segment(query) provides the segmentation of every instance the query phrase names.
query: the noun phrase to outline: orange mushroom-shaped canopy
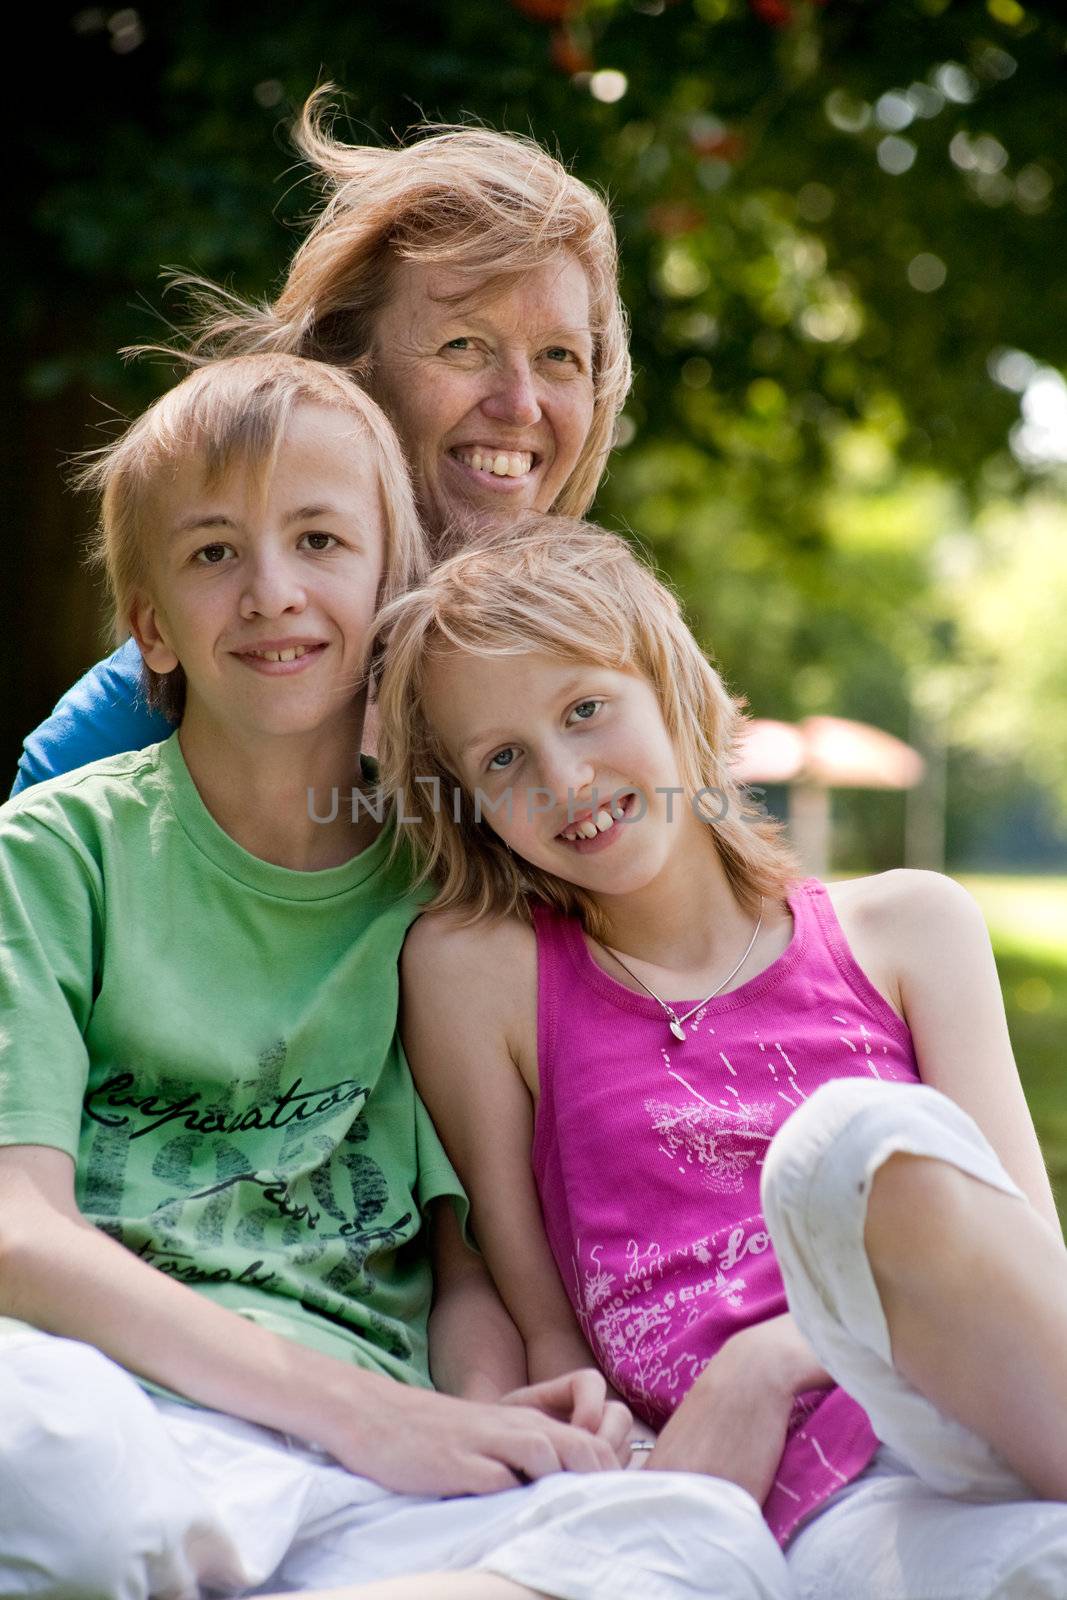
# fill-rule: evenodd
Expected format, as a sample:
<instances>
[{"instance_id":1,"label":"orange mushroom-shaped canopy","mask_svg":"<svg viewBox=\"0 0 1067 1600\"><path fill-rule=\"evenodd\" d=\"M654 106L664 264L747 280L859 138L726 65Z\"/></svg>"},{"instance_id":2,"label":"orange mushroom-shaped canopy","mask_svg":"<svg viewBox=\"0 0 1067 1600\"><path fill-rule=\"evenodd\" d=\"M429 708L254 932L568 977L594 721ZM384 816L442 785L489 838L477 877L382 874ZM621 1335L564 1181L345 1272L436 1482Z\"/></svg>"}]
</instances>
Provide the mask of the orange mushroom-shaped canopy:
<instances>
[{"instance_id":1,"label":"orange mushroom-shaped canopy","mask_svg":"<svg viewBox=\"0 0 1067 1600\"><path fill-rule=\"evenodd\" d=\"M734 769L745 783L786 783L798 781L827 788L911 789L920 782L924 769L923 757L903 741L872 725L830 716L812 716L795 725L758 718L747 724Z\"/></svg>"},{"instance_id":2,"label":"orange mushroom-shaped canopy","mask_svg":"<svg viewBox=\"0 0 1067 1600\"><path fill-rule=\"evenodd\" d=\"M794 724L767 719L751 719L744 724L743 733L734 764L735 775L746 783L788 783L798 777L805 765L806 749L802 728Z\"/></svg>"}]
</instances>

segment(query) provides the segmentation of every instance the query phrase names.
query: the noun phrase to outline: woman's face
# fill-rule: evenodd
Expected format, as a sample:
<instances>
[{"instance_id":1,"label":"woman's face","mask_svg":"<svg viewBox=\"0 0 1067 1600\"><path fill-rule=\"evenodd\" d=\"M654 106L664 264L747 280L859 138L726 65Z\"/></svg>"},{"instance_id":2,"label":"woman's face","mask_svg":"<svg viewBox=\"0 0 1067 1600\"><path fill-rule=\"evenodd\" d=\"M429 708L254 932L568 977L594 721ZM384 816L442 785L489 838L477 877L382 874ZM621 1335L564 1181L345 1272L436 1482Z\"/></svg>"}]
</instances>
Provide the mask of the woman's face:
<instances>
[{"instance_id":1,"label":"woman's face","mask_svg":"<svg viewBox=\"0 0 1067 1600\"><path fill-rule=\"evenodd\" d=\"M592 342L588 280L576 258L563 252L513 281L480 296L467 273L420 263L400 262L395 269L391 296L376 321L371 388L395 424L412 471L420 511L431 534L505 524L530 511L548 511L575 467L593 418Z\"/></svg>"}]
</instances>

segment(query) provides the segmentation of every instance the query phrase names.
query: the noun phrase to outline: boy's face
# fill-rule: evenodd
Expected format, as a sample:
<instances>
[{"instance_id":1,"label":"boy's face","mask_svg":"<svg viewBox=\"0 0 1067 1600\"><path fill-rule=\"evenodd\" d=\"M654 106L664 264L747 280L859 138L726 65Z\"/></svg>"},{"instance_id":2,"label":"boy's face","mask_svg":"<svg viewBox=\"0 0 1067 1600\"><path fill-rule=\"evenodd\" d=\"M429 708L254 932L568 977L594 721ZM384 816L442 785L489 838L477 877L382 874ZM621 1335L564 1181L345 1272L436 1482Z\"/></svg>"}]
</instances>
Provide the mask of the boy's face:
<instances>
[{"instance_id":1,"label":"boy's face","mask_svg":"<svg viewBox=\"0 0 1067 1600\"><path fill-rule=\"evenodd\" d=\"M385 534L372 444L359 435L353 418L324 406L304 404L295 411L270 478L262 483L239 461L219 483L207 487L200 463L192 459L156 491L146 593L130 618L146 664L160 674L182 665L188 683L185 720L198 717L223 734L275 736L305 734L352 721L361 702L356 695L383 568Z\"/></svg>"}]
</instances>

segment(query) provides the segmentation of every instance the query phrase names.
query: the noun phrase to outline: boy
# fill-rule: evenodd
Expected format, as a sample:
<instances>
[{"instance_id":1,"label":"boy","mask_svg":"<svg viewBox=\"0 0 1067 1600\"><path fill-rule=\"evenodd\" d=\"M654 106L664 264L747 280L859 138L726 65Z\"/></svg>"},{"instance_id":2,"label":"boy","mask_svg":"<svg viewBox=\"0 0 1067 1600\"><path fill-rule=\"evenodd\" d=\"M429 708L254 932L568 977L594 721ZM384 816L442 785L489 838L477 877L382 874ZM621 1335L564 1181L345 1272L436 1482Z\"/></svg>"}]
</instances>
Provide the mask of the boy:
<instances>
[{"instance_id":1,"label":"boy","mask_svg":"<svg viewBox=\"0 0 1067 1600\"><path fill-rule=\"evenodd\" d=\"M375 610L421 572L422 546L398 446L382 414L344 375L320 364L271 354L202 367L153 406L85 475L102 496L100 558L148 669L151 696L182 722L163 744L94 764L31 790L0 810L0 1006L0 1312L9 1319L0 1351L0 1593L182 1600L266 1584L292 1589L455 1566L492 1568L470 1579L469 1595L608 1595L622 1582L670 1595L673 1540L626 1549L634 1501L665 1506L699 1560L711 1486L683 1478L656 1486L610 1472L622 1420L587 1375L501 1398L524 1379L513 1330L457 1230L462 1193L413 1088L396 1036L397 953L418 907L356 761L365 704L366 644ZM465 1401L430 1393L426 1327L432 1289L421 1219L433 1207L439 1280L433 1319L433 1372ZM420 1578L410 1592L432 1597L437 1579ZM310 797L345 795L336 809Z\"/></svg>"}]
</instances>

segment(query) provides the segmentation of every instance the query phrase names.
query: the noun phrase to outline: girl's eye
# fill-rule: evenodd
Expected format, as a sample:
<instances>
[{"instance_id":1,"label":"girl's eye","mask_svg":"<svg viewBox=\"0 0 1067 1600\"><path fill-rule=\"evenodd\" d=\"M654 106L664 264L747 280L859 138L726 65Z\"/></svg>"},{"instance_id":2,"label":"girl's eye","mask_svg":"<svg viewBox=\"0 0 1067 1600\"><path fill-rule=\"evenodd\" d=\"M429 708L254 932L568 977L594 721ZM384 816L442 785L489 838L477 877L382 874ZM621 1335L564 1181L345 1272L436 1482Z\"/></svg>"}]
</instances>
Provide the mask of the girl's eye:
<instances>
[{"instance_id":1,"label":"girl's eye","mask_svg":"<svg viewBox=\"0 0 1067 1600\"><path fill-rule=\"evenodd\" d=\"M197 563L205 565L217 565L222 563L228 553L232 553L232 547L223 543L215 543L204 547L196 552L194 559Z\"/></svg>"},{"instance_id":2,"label":"girl's eye","mask_svg":"<svg viewBox=\"0 0 1067 1600\"><path fill-rule=\"evenodd\" d=\"M309 532L303 536L308 548L317 552L323 552L331 548L339 542L334 536L323 532Z\"/></svg>"},{"instance_id":3,"label":"girl's eye","mask_svg":"<svg viewBox=\"0 0 1067 1600\"><path fill-rule=\"evenodd\" d=\"M594 699L589 699L576 704L572 711L572 716L580 720L589 720L594 717L598 708L605 702Z\"/></svg>"},{"instance_id":4,"label":"girl's eye","mask_svg":"<svg viewBox=\"0 0 1067 1600\"><path fill-rule=\"evenodd\" d=\"M506 747L491 758L487 765L487 770L491 772L499 772L505 770L512 762L515 756L515 747Z\"/></svg>"}]
</instances>

